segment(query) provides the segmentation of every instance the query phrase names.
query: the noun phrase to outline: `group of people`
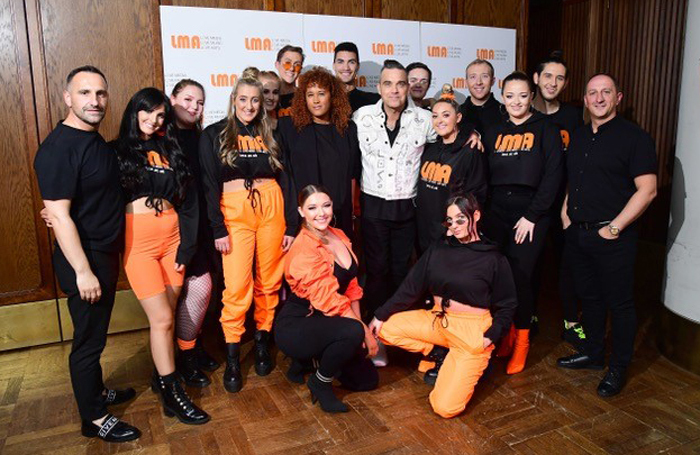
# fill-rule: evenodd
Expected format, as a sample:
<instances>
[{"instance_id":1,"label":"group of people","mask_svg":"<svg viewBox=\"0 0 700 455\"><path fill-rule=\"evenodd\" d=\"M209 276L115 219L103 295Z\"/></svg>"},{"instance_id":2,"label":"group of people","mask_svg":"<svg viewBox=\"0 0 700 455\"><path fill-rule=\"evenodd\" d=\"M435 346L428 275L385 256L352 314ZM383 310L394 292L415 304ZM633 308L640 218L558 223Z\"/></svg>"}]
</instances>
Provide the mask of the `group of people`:
<instances>
[{"instance_id":1,"label":"group of people","mask_svg":"<svg viewBox=\"0 0 700 455\"><path fill-rule=\"evenodd\" d=\"M535 308L539 260L549 231L561 261L560 279L565 318L563 335L579 352L558 361L560 367L603 369L606 314L612 312L613 354L597 392L608 397L622 390L634 343L633 265L636 248L635 222L656 194L656 156L650 136L615 113L622 94L613 76L598 73L588 81L583 101L591 121L584 126L582 110L558 101L570 74L559 54L542 61L532 79L517 70L501 81L503 105L493 96L494 70L487 60L475 60L465 68L470 97L460 106L452 96L425 99L433 75L425 64L385 60L376 93L361 91L354 86L361 59L356 44L347 42L336 45L332 73L317 66L303 73L303 49L287 45L278 52L275 72L247 68L232 87L227 116L201 130L205 90L196 80L180 80L169 96L155 88L140 89L126 105L117 139L108 144L97 132L108 102L107 78L95 66L78 67L67 76L64 97L69 112L40 146L34 161L48 224L55 232L54 266L75 327L69 369L85 435L119 443L140 437L139 430L109 413L107 407L131 400L136 391L111 389L103 383L100 361L114 300L121 252L127 277L148 318L154 371L150 387L159 395L165 414L188 424L205 424L211 417L189 398L181 383L203 388L211 383L205 372L220 367L199 342L203 320L219 282L223 283L221 323L226 344L225 389L232 394L242 389L241 346L247 312L254 303L254 370L263 377L275 368L270 341L292 360L286 378L305 385L325 412L348 412L348 407L334 394L333 379L349 390L364 391L378 387L377 367L387 365L386 344L423 354L419 367L432 390L429 403L439 416L450 418L463 412L493 354L509 358L506 372L513 375L525 369ZM365 268L364 287L357 281L361 258ZM362 245L360 260L351 242Z\"/></svg>"}]
</instances>

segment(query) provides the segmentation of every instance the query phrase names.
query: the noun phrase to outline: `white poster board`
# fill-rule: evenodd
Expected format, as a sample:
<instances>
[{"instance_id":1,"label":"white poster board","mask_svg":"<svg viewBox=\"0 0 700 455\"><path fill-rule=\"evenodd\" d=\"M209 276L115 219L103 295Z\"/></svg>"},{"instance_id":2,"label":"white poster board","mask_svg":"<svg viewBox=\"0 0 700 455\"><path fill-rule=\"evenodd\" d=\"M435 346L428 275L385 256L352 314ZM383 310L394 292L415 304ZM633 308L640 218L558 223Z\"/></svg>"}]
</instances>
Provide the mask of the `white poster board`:
<instances>
[{"instance_id":1,"label":"white poster board","mask_svg":"<svg viewBox=\"0 0 700 455\"><path fill-rule=\"evenodd\" d=\"M489 60L495 67L497 82L515 69L516 30L394 20L213 8L160 6L165 90L169 94L176 82L184 78L194 79L205 87L206 95L204 126L219 120L226 115L231 88L246 67L254 66L261 70L273 70L277 52L282 47L289 44L303 47L306 57L304 70L317 65L331 69L335 45L344 41L354 42L358 46L361 64L357 84L361 89L374 92L378 83L379 71L384 60L391 57L405 65L421 60L431 68L433 76L428 96L433 96L441 90L442 84L449 83L454 86L457 100L462 103L468 94L465 81L465 66L477 57ZM494 91L500 100L500 92L495 84Z\"/></svg>"}]
</instances>

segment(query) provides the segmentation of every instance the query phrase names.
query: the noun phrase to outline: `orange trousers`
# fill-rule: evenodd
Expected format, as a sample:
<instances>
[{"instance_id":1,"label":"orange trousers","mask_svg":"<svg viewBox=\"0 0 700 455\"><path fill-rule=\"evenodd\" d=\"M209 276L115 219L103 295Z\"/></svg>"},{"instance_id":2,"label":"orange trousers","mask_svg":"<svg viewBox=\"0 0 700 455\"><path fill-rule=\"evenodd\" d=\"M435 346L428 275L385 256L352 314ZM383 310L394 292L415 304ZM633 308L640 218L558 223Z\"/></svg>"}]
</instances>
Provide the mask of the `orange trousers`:
<instances>
[{"instance_id":1,"label":"orange trousers","mask_svg":"<svg viewBox=\"0 0 700 455\"><path fill-rule=\"evenodd\" d=\"M252 302L255 303L254 317L257 329L269 331L272 326L275 308L278 304L284 266L282 244L286 225L284 215L284 203L281 189L274 180L258 186L259 198L255 194L256 206L254 209L245 189L223 193L220 204L231 243L231 253L222 256L225 289L222 297L223 307L220 320L227 343L238 343L244 332L244 325L246 314ZM253 275L253 264L256 270Z\"/></svg>"},{"instance_id":2,"label":"orange trousers","mask_svg":"<svg viewBox=\"0 0 700 455\"><path fill-rule=\"evenodd\" d=\"M419 352L427 355L436 344L450 349L440 370L434 388L429 397L430 403L435 413L445 418L451 418L463 412L472 396L477 382L488 365L493 345L483 349L483 333L491 326L492 320L489 313L465 313L447 312L443 318L436 318L435 314L428 310L415 310L393 314L382 326L379 337L385 344L396 346L412 352Z\"/></svg>"}]
</instances>

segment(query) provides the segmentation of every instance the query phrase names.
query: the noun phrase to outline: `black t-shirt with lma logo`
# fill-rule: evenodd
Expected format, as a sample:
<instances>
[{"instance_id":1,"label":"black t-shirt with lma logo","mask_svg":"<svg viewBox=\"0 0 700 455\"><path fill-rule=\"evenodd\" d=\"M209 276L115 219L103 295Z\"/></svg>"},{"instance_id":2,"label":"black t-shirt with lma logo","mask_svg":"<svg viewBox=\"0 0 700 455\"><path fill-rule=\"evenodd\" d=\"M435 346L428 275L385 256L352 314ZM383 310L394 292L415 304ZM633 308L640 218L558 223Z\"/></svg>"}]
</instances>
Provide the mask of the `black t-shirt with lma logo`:
<instances>
[{"instance_id":1,"label":"black t-shirt with lma logo","mask_svg":"<svg viewBox=\"0 0 700 455\"><path fill-rule=\"evenodd\" d=\"M549 211L556 199L563 173L563 157L560 130L542 114L536 111L524 124L516 125L509 120L493 126L486 131L483 142L487 153L489 169L489 184L492 189L499 186L513 186L529 188L535 191L530 205L523 216L531 222L535 222Z\"/></svg>"},{"instance_id":2,"label":"black t-shirt with lma logo","mask_svg":"<svg viewBox=\"0 0 700 455\"><path fill-rule=\"evenodd\" d=\"M583 125L583 113L582 109L567 103L560 103L559 109L554 113L547 115L547 118L559 128L562 141L563 151L567 152L571 136L575 130Z\"/></svg>"},{"instance_id":3,"label":"black t-shirt with lma logo","mask_svg":"<svg viewBox=\"0 0 700 455\"><path fill-rule=\"evenodd\" d=\"M116 153L104 140L98 132L87 132L59 123L39 147L34 162L34 166L43 200L71 200L70 215L75 224L84 249L108 252L117 252L123 249L123 232L125 205L119 178L119 168Z\"/></svg>"}]
</instances>

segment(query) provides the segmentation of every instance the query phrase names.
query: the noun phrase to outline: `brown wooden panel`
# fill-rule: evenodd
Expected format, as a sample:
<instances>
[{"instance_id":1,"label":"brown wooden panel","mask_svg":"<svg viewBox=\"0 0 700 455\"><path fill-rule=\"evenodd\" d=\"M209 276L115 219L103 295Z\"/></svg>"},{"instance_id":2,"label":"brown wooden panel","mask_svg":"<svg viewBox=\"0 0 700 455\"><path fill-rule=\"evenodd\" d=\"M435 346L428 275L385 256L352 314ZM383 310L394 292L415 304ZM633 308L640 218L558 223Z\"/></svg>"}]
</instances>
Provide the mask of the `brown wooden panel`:
<instances>
[{"instance_id":1,"label":"brown wooden panel","mask_svg":"<svg viewBox=\"0 0 700 455\"><path fill-rule=\"evenodd\" d=\"M263 10L267 9L264 0L162 0L159 2L163 5L199 7L227 8L234 9Z\"/></svg>"},{"instance_id":2,"label":"brown wooden panel","mask_svg":"<svg viewBox=\"0 0 700 455\"><path fill-rule=\"evenodd\" d=\"M290 12L312 14L319 14L343 16L352 16L363 17L365 12L363 0L332 1L324 0L285 0L285 11Z\"/></svg>"},{"instance_id":3,"label":"brown wooden panel","mask_svg":"<svg viewBox=\"0 0 700 455\"><path fill-rule=\"evenodd\" d=\"M412 20L432 22L439 22L450 23L450 0L425 0L403 1L393 1L385 0L381 2L381 18L394 19Z\"/></svg>"},{"instance_id":4,"label":"brown wooden panel","mask_svg":"<svg viewBox=\"0 0 700 455\"><path fill-rule=\"evenodd\" d=\"M521 23L522 0L493 0L489 1L477 0L460 0L464 3L463 24L510 28L517 28Z\"/></svg>"},{"instance_id":5,"label":"brown wooden panel","mask_svg":"<svg viewBox=\"0 0 700 455\"><path fill-rule=\"evenodd\" d=\"M39 197L33 170L33 157L38 146L37 120L35 115L24 8L22 0L1 0L0 6L0 102L5 108L0 111L0 123L3 127L3 132L0 136L0 195L0 247L0 304L55 298L53 283L47 230L35 221L35 214L39 209Z\"/></svg>"},{"instance_id":6,"label":"brown wooden panel","mask_svg":"<svg viewBox=\"0 0 700 455\"><path fill-rule=\"evenodd\" d=\"M589 35L590 4L588 0L582 1L576 0L564 2L562 7L561 40L560 47L564 53L564 58L569 64L569 80L568 87L562 96L563 100L581 105L585 81L585 63L587 55Z\"/></svg>"}]
</instances>

